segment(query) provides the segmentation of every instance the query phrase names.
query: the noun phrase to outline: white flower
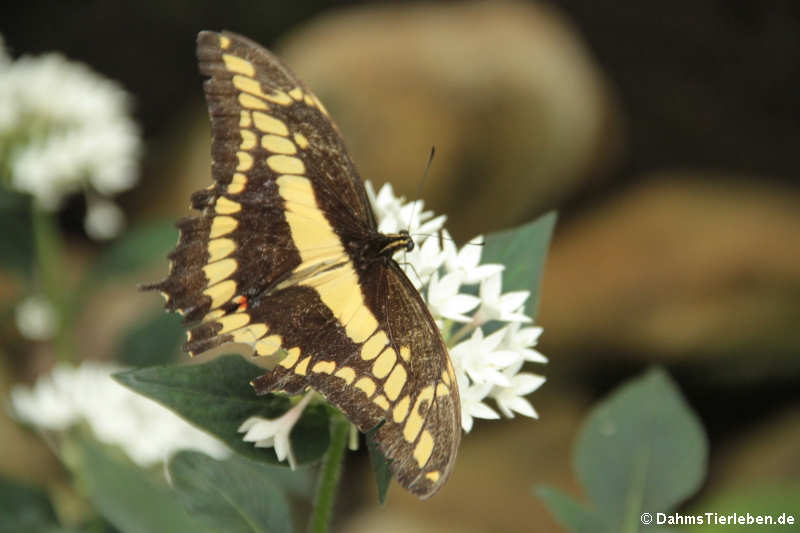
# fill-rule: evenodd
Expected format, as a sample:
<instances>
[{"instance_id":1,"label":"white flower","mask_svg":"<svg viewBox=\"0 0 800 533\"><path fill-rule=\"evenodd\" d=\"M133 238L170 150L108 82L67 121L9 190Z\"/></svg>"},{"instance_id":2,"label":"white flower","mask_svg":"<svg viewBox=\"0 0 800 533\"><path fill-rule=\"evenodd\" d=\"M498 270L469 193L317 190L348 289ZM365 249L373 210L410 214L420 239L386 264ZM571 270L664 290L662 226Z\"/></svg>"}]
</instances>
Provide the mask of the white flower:
<instances>
[{"instance_id":1,"label":"white flower","mask_svg":"<svg viewBox=\"0 0 800 533\"><path fill-rule=\"evenodd\" d=\"M123 229L125 222L125 216L122 210L114 203L110 201L102 199L90 200L87 206L87 211L84 222L84 226L87 233L93 240L107 240L116 237Z\"/></svg>"},{"instance_id":2,"label":"white flower","mask_svg":"<svg viewBox=\"0 0 800 533\"><path fill-rule=\"evenodd\" d=\"M490 264L480 265L480 261L484 242L483 236L476 236L465 245L458 252L454 242L447 231L442 230L445 260L448 272L460 273L464 284L475 284L493 275L498 274L504 270L504 265L496 264Z\"/></svg>"},{"instance_id":3,"label":"white flower","mask_svg":"<svg viewBox=\"0 0 800 533\"><path fill-rule=\"evenodd\" d=\"M109 364L84 361L78 368L65 365L57 365L50 374L40 377L33 387L15 386L10 393L13 412L19 420L42 430L62 431L81 421L86 422L99 440L121 447L133 461L142 466L150 466L163 461L171 454L182 449L198 450L220 459L229 455L230 450L219 440L197 429L161 405L122 386L109 376L122 369Z\"/></svg>"},{"instance_id":4,"label":"white flower","mask_svg":"<svg viewBox=\"0 0 800 533\"><path fill-rule=\"evenodd\" d=\"M41 341L51 339L55 333L58 327L58 320L56 311L50 301L40 296L32 296L20 303L15 310L15 317L17 328L23 336L31 340Z\"/></svg>"},{"instance_id":5,"label":"white flower","mask_svg":"<svg viewBox=\"0 0 800 533\"><path fill-rule=\"evenodd\" d=\"M503 344L504 348L516 351L522 356L523 360L543 364L548 362L547 357L531 347L536 345L539 337L543 331L542 327L534 326L522 328L522 323L518 322L513 322L506 327L506 335Z\"/></svg>"},{"instance_id":6,"label":"white flower","mask_svg":"<svg viewBox=\"0 0 800 533\"><path fill-rule=\"evenodd\" d=\"M486 383L495 385L510 386L510 381L500 370L506 368L520 360L520 355L515 351L499 349L506 332L502 329L484 338L483 331L477 327L469 339L458 344L450 350L451 357L459 362L459 365L474 383L482 384Z\"/></svg>"},{"instance_id":7,"label":"white flower","mask_svg":"<svg viewBox=\"0 0 800 533\"><path fill-rule=\"evenodd\" d=\"M305 408L312 398L314 393L310 391L303 397L301 401L277 419L269 419L255 416L249 418L242 423L237 431L247 434L242 439L247 442L254 442L256 447L274 447L278 460L283 461L287 459L292 470L296 469L296 461L291 447L290 434L294 426L300 418Z\"/></svg>"},{"instance_id":8,"label":"white flower","mask_svg":"<svg viewBox=\"0 0 800 533\"><path fill-rule=\"evenodd\" d=\"M496 402L502 413L507 417L512 418L515 412L533 418L539 418L537 413L525 396L537 390L545 381L545 377L529 373L519 373L523 363L520 359L518 363L509 367L503 372L509 382L509 386L495 386L489 394Z\"/></svg>"},{"instance_id":9,"label":"white flower","mask_svg":"<svg viewBox=\"0 0 800 533\"><path fill-rule=\"evenodd\" d=\"M529 291L517 291L501 294L502 280L502 274L498 272L483 280L480 285L481 305L477 313L480 323L490 320L530 322L531 318L521 313L521 307L530 295Z\"/></svg>"},{"instance_id":10,"label":"white flower","mask_svg":"<svg viewBox=\"0 0 800 533\"><path fill-rule=\"evenodd\" d=\"M110 196L132 187L137 179L137 164L141 149L138 127L128 115L129 97L118 84L93 72L83 64L69 61L58 54L53 53L35 57L23 57L14 62L0 60L0 152L8 157L0 163L10 175L10 185L17 190L31 194L39 207L50 210L57 209L67 195L83 191L89 187L101 195Z\"/></svg>"},{"instance_id":11,"label":"white flower","mask_svg":"<svg viewBox=\"0 0 800 533\"><path fill-rule=\"evenodd\" d=\"M427 303L434 317L440 317L459 322L468 322L472 319L465 314L475 309L481 301L477 297L466 294L459 294L460 280L460 275L456 273L446 275L440 280L435 271L429 281Z\"/></svg>"},{"instance_id":12,"label":"white flower","mask_svg":"<svg viewBox=\"0 0 800 533\"><path fill-rule=\"evenodd\" d=\"M407 229L417 245L414 250L396 257L408 276L419 290L444 335L457 378L461 400L462 426L467 433L471 430L474 418L495 419L501 416L485 402L493 399L502 414L510 418L515 412L534 417L535 412L525 396L540 386L544 378L519 371L525 362L545 363L548 359L533 348L542 330L538 327L521 327L532 320L522 311L529 294L528 290L502 293L502 274L505 266L497 264L481 264L484 240L482 236L475 237L458 250L443 225L444 219L424 210L421 202L404 203L403 199L395 196L391 186L386 183L376 195L371 184L366 182L367 192L374 209L380 232L391 233ZM507 323L488 336L484 335L483 325L498 321ZM477 296L468 287L480 283Z\"/></svg>"}]
</instances>

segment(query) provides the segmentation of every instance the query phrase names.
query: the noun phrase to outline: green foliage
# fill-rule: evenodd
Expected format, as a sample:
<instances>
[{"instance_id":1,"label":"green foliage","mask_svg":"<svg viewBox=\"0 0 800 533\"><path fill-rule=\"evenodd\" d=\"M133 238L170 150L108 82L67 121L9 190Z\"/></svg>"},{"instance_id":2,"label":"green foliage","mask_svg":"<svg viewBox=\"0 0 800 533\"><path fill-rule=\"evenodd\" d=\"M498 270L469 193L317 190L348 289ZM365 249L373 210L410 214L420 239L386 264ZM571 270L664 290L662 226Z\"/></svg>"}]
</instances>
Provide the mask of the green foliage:
<instances>
[{"instance_id":1,"label":"green foliage","mask_svg":"<svg viewBox=\"0 0 800 533\"><path fill-rule=\"evenodd\" d=\"M390 462L377 446L374 437L380 426L377 427L367 432L365 436L371 466L374 474L377 487L378 496L378 500L381 505L385 502L392 476L389 466Z\"/></svg>"},{"instance_id":2,"label":"green foliage","mask_svg":"<svg viewBox=\"0 0 800 533\"><path fill-rule=\"evenodd\" d=\"M550 242L557 217L556 212L550 212L533 221L516 228L490 234L486 238L486 242L482 255L482 263L497 263L505 265L503 276L503 288L504 292L519 290L529 290L531 294L525 306L525 312L534 319L538 308L539 287Z\"/></svg>"},{"instance_id":3,"label":"green foliage","mask_svg":"<svg viewBox=\"0 0 800 533\"><path fill-rule=\"evenodd\" d=\"M165 366L146 368L119 373L114 376L119 382L135 391L160 403L200 428L218 437L238 453L255 460L278 463L273 449L258 448L242 440L242 434L237 431L240 424L251 416L262 416L266 418L276 418L288 410L291 402L285 397L273 395L257 396L249 385L250 381L264 373L264 369L248 362L238 355L226 355L204 364L180 366ZM291 444L298 464L305 464L319 459L327 449L329 441L328 416L323 405L308 407L292 431Z\"/></svg>"},{"instance_id":4,"label":"green foliage","mask_svg":"<svg viewBox=\"0 0 800 533\"><path fill-rule=\"evenodd\" d=\"M184 331L185 327L182 323L180 316L172 313L166 313L162 310L158 310L155 314L149 313L141 320L128 327L117 344L116 360L127 366L142 367L168 363L174 360L185 337Z\"/></svg>"},{"instance_id":5,"label":"green foliage","mask_svg":"<svg viewBox=\"0 0 800 533\"><path fill-rule=\"evenodd\" d=\"M77 437L69 451L71 465L83 491L99 512L119 530L126 533L149 533L159 531L175 533L201 533L213 530L185 512L175 492L153 475L137 467L121 455L117 456L109 449L87 438Z\"/></svg>"},{"instance_id":6,"label":"green foliage","mask_svg":"<svg viewBox=\"0 0 800 533\"><path fill-rule=\"evenodd\" d=\"M60 530L55 512L47 495L39 489L16 482L4 477L0 477L0 533L14 533L23 531L30 532L55 532Z\"/></svg>"},{"instance_id":7,"label":"green foliage","mask_svg":"<svg viewBox=\"0 0 800 533\"><path fill-rule=\"evenodd\" d=\"M287 533L292 531L288 502L285 495L271 478L272 470L269 466L236 456L224 461L217 461L201 453L185 451L177 454L170 460L168 467L170 478L188 512L194 517L198 517L222 531L230 532Z\"/></svg>"},{"instance_id":8,"label":"green foliage","mask_svg":"<svg viewBox=\"0 0 800 533\"><path fill-rule=\"evenodd\" d=\"M106 249L98 259L89 278L94 284L134 273L149 265L155 260L164 258L177 241L178 231L172 222L161 221L148 223L133 227L123 237Z\"/></svg>"},{"instance_id":9,"label":"green foliage","mask_svg":"<svg viewBox=\"0 0 800 533\"><path fill-rule=\"evenodd\" d=\"M574 532L592 531L598 533L637 532L641 513L667 512L696 492L705 477L707 456L707 442L702 426L670 378L662 370L653 370L621 387L593 409L581 430L574 452L574 468L590 503L586 506L570 501L568 497L552 489L540 488L538 493L561 523Z\"/></svg>"},{"instance_id":10,"label":"green foliage","mask_svg":"<svg viewBox=\"0 0 800 533\"><path fill-rule=\"evenodd\" d=\"M34 258L34 244L31 200L30 196L14 192L0 186L0 268L9 269L29 276L33 268Z\"/></svg>"}]
</instances>

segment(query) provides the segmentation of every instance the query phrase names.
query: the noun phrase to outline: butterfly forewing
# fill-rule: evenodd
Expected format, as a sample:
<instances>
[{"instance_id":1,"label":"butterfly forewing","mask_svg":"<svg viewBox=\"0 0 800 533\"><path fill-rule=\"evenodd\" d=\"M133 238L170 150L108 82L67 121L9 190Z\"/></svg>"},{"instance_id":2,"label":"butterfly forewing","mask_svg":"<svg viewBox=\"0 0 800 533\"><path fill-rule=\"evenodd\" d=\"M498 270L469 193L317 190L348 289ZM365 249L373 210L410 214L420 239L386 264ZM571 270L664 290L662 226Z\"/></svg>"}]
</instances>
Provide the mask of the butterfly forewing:
<instances>
[{"instance_id":1,"label":"butterfly forewing","mask_svg":"<svg viewBox=\"0 0 800 533\"><path fill-rule=\"evenodd\" d=\"M228 341L250 343L257 355L269 355L282 348L287 354L276 368L253 382L258 393L281 391L298 394L311 386L339 408L363 431L380 426L375 437L401 484L422 498L432 495L450 475L461 435L458 388L444 343L422 299L394 261L375 245L388 239L378 233L362 181L348 155L335 125L318 99L271 54L253 42L235 34L203 32L197 37L200 71L209 77L204 86L212 125L212 186L193 195L191 204L202 213L179 221L181 233L176 249L170 254L170 273L164 281L145 288L160 290L167 299L167 308L183 313L187 323L193 323L185 349L196 354Z\"/></svg>"}]
</instances>

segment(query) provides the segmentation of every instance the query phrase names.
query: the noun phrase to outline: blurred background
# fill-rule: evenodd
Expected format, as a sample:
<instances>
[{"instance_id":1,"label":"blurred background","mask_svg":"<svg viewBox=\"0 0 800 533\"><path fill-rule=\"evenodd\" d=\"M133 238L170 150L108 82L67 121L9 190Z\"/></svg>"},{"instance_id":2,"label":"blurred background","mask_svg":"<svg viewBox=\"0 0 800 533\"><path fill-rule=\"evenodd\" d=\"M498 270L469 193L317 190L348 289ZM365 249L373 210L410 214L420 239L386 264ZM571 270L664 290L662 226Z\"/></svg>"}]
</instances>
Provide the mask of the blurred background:
<instances>
[{"instance_id":1,"label":"blurred background","mask_svg":"<svg viewBox=\"0 0 800 533\"><path fill-rule=\"evenodd\" d=\"M429 3L181 1L123 3L83 1L9 3L0 8L0 30L10 57L57 51L120 83L130 94L145 144L137 186L117 197L129 224L186 215L189 193L210 184L208 124L194 52L196 33L204 29L237 31L275 50L312 87L339 124L363 177L378 185L388 180L406 197L415 197L431 145L438 149L421 197L431 209L448 215L448 228L458 241L518 224L554 209L560 213L543 280L537 322L545 329L538 348L552 361L543 370L549 382L531 398L541 418L486 423L464 439L455 473L439 495L423 503L394 486L384 508L377 506L366 456L350 456L336 524L340 531L561 531L530 488L543 483L580 495L571 470L571 447L581 420L592 403L626 379L657 363L667 368L701 418L710 438L709 479L690 506L739 486L774 486L796 482L800 473L800 184L800 4L791 1L613 2L590 1ZM135 282L160 278L166 270L166 260L142 270L138 278L107 286L87 301L77 337L81 358L108 359L124 325L161 307L158 297L136 293ZM46 447L3 414L0 423L0 473L39 484L54 484L65 475ZM53 364L48 346L22 340L9 319L1 330L0 393L5 397L12 382L28 382ZM78 276L102 246L84 233L84 197L75 194L58 212L58 225L67 236L65 276ZM15 301L26 291L17 278L0 272L1 299Z\"/></svg>"}]
</instances>

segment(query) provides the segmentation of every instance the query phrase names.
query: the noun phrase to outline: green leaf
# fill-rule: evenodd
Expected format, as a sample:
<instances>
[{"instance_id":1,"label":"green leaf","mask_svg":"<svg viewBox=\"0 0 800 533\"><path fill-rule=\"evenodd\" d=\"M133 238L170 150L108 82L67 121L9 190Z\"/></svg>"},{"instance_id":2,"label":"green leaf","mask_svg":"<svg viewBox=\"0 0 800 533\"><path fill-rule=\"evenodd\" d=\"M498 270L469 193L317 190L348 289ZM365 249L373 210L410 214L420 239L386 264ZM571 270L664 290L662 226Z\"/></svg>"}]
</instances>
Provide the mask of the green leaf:
<instances>
[{"instance_id":1,"label":"green leaf","mask_svg":"<svg viewBox=\"0 0 800 533\"><path fill-rule=\"evenodd\" d=\"M198 533L212 530L185 512L176 493L165 484L157 482L154 476L130 463L126 458L113 454L111 450L88 438L76 437L71 454L73 460L68 462L74 469L81 487L99 512L119 530L126 533L148 533L160 531L175 533Z\"/></svg>"},{"instance_id":2,"label":"green leaf","mask_svg":"<svg viewBox=\"0 0 800 533\"><path fill-rule=\"evenodd\" d=\"M550 241L557 216L555 212L550 212L531 222L513 229L493 233L487 236L482 256L482 263L501 263L506 267L503 273L503 292L521 290L530 291L531 295L526 303L525 312L535 320L539 298L539 286Z\"/></svg>"},{"instance_id":3,"label":"green leaf","mask_svg":"<svg viewBox=\"0 0 800 533\"><path fill-rule=\"evenodd\" d=\"M776 485L753 484L731 489L713 495L698 502L689 510L681 514L686 515L701 516L705 523L682 527L688 532L718 533L763 532L784 532L800 525L800 515L798 515L798 502L800 502L800 483ZM712 516L710 522L705 514L709 512L722 516L735 514L742 515L747 521L747 513L753 516L771 516L775 523L762 525L754 524L720 524L719 519ZM793 526L787 521L790 514L794 518Z\"/></svg>"},{"instance_id":4,"label":"green leaf","mask_svg":"<svg viewBox=\"0 0 800 533\"><path fill-rule=\"evenodd\" d=\"M207 523L215 525L220 531L233 532L288 533L292 531L288 502L285 495L271 479L272 468L237 456L224 461L217 461L201 453L185 451L177 454L170 460L168 467L171 480L190 514L204 518Z\"/></svg>"},{"instance_id":5,"label":"green leaf","mask_svg":"<svg viewBox=\"0 0 800 533\"><path fill-rule=\"evenodd\" d=\"M583 426L577 441L574 458L574 467L589 499L610 526L609 531L635 531L641 512L666 512L696 492L705 477L707 457L707 441L701 424L665 371L656 369L622 386L593 409Z\"/></svg>"},{"instance_id":6,"label":"green leaf","mask_svg":"<svg viewBox=\"0 0 800 533\"><path fill-rule=\"evenodd\" d=\"M128 366L142 367L168 363L175 360L180 346L185 337L183 325L180 316L160 310L154 314L150 313L143 319L128 328L124 333L118 345L116 359L121 363Z\"/></svg>"},{"instance_id":7,"label":"green leaf","mask_svg":"<svg viewBox=\"0 0 800 533\"><path fill-rule=\"evenodd\" d=\"M373 437L380 427L378 426L366 432L365 437L371 465L375 477L378 494L378 501L382 506L385 502L392 476L389 466L390 462L380 450Z\"/></svg>"},{"instance_id":8,"label":"green leaf","mask_svg":"<svg viewBox=\"0 0 800 533\"><path fill-rule=\"evenodd\" d=\"M234 450L249 458L272 463L278 463L273 448L257 448L251 443L244 442L238 428L242 422L251 416L262 416L266 418L276 418L288 410L290 403L288 398L275 395L256 396L249 382L267 371L248 362L238 355L225 355L204 364L179 366L163 366L132 370L114 375L115 379L129 388L162 404L198 427L218 437ZM323 405L312 405L307 408L291 433L292 448L298 464L305 464L319 459L327 449L329 442L328 415Z\"/></svg>"},{"instance_id":9,"label":"green leaf","mask_svg":"<svg viewBox=\"0 0 800 533\"><path fill-rule=\"evenodd\" d=\"M57 531L60 527L56 515L47 494L42 490L17 482L5 477L0 476L0 533Z\"/></svg>"},{"instance_id":10,"label":"green leaf","mask_svg":"<svg viewBox=\"0 0 800 533\"><path fill-rule=\"evenodd\" d=\"M29 195L22 194L0 187L0 268L14 270L19 273L28 275L33 271L34 255L34 242L31 199Z\"/></svg>"},{"instance_id":11,"label":"green leaf","mask_svg":"<svg viewBox=\"0 0 800 533\"><path fill-rule=\"evenodd\" d=\"M136 272L158 259L164 260L167 254L177 241L178 231L172 222L159 221L137 226L128 231L122 238L110 246L99 258L89 278L93 283L103 282L113 278L131 274Z\"/></svg>"},{"instance_id":12,"label":"green leaf","mask_svg":"<svg viewBox=\"0 0 800 533\"><path fill-rule=\"evenodd\" d=\"M556 519L558 523L573 533L595 533L599 530L608 530L608 526L601 524L602 518L598 516L593 512L584 508L582 504L578 503L569 496L561 491L550 487L542 486L536 488L535 493L547 506Z\"/></svg>"}]
</instances>

